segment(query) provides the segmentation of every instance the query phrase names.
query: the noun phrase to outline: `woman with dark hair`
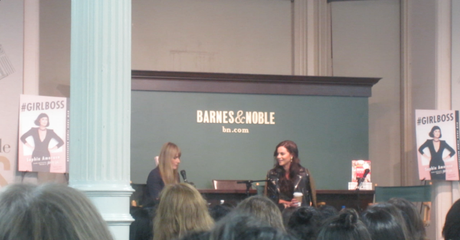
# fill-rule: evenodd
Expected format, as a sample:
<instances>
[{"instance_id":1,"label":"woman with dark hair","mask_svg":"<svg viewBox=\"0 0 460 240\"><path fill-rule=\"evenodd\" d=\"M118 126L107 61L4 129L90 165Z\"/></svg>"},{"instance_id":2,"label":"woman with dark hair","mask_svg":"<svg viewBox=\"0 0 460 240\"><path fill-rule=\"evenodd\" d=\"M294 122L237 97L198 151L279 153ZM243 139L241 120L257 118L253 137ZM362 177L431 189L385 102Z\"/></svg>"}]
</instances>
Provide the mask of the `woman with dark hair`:
<instances>
[{"instance_id":1,"label":"woman with dark hair","mask_svg":"<svg viewBox=\"0 0 460 240\"><path fill-rule=\"evenodd\" d=\"M181 151L177 145L170 142L166 142L161 148L159 157L158 166L151 171L148 176L146 184L146 202L157 201L159 196L159 194L165 185L176 184L180 182L179 174L178 170L180 162Z\"/></svg>"},{"instance_id":2,"label":"woman with dark hair","mask_svg":"<svg viewBox=\"0 0 460 240\"><path fill-rule=\"evenodd\" d=\"M378 204L370 206L362 213L361 219L366 225L370 234L371 234L373 240L411 240L414 238L409 235L404 219L398 209L394 206L388 203L384 204Z\"/></svg>"},{"instance_id":3,"label":"woman with dark hair","mask_svg":"<svg viewBox=\"0 0 460 240\"><path fill-rule=\"evenodd\" d=\"M319 230L323 222L323 218L321 213L315 207L307 206L305 207L296 208L296 210L291 216L288 222L287 232L291 234L299 239L304 240L316 240Z\"/></svg>"},{"instance_id":4,"label":"woman with dark hair","mask_svg":"<svg viewBox=\"0 0 460 240\"><path fill-rule=\"evenodd\" d=\"M36 128L32 128L21 136L20 140L29 148L33 148L32 157L32 172L49 172L50 168L51 155L50 152L59 148L65 143L52 129L46 129L50 124L49 118L47 114L41 113L34 122L38 127ZM31 136L34 142L34 146L27 142L27 138ZM58 143L50 148L49 143L53 139Z\"/></svg>"},{"instance_id":5,"label":"woman with dark hair","mask_svg":"<svg viewBox=\"0 0 460 240\"><path fill-rule=\"evenodd\" d=\"M452 158L455 154L455 150L444 141L439 139L442 137L440 126L433 126L429 134L432 139L428 139L425 143L420 146L418 150L421 155L426 158L430 160L429 167L430 165L430 170L431 180L445 180L446 178L445 160ZM425 148L429 149L431 157L424 153ZM447 150L451 153L448 155L443 157L443 151Z\"/></svg>"},{"instance_id":6,"label":"woman with dark hair","mask_svg":"<svg viewBox=\"0 0 460 240\"><path fill-rule=\"evenodd\" d=\"M294 196L294 192L301 192L303 195L301 205L306 206L312 205L316 207L316 192L313 179L308 169L301 166L297 146L293 141L286 140L277 145L274 153L275 161L274 168L268 171L267 176L268 181L266 185L266 195L276 203L285 208L288 207L300 206L299 201Z\"/></svg>"},{"instance_id":7,"label":"woman with dark hair","mask_svg":"<svg viewBox=\"0 0 460 240\"><path fill-rule=\"evenodd\" d=\"M333 240L337 239L348 240L374 240L378 238L372 238L369 232L366 227L360 219L357 213L354 209L345 209L340 211L338 215L329 219L321 228L318 236L317 240ZM395 239L388 238L388 239L395 240Z\"/></svg>"},{"instance_id":8,"label":"woman with dark hair","mask_svg":"<svg viewBox=\"0 0 460 240\"><path fill-rule=\"evenodd\" d=\"M449 240L460 240L460 199L453 204L446 215L444 227L443 226L442 233L444 239Z\"/></svg>"},{"instance_id":9,"label":"woman with dark hair","mask_svg":"<svg viewBox=\"0 0 460 240\"><path fill-rule=\"evenodd\" d=\"M415 205L411 202L403 198L391 198L388 202L392 204L398 208L402 212L402 216L403 216L406 223L407 229L409 233L413 238L415 240L422 240L426 239L426 231L424 226L423 221L418 212Z\"/></svg>"}]
</instances>

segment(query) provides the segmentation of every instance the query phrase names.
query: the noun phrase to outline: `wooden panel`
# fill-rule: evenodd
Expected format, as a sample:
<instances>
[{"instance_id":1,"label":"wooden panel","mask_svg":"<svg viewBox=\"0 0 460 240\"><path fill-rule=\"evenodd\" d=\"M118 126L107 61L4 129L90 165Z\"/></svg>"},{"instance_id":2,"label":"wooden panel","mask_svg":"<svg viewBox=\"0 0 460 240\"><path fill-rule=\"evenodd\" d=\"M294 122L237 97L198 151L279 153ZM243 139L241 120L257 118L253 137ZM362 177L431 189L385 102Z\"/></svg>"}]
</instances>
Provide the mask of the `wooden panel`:
<instances>
[{"instance_id":1,"label":"wooden panel","mask_svg":"<svg viewBox=\"0 0 460 240\"><path fill-rule=\"evenodd\" d=\"M184 72L146 71L132 70L132 90L151 91L194 92L221 93L267 94L306 95L331 96L366 97L371 97L371 87L381 79L379 78L341 77L319 76L302 76L280 75L235 74L217 73Z\"/></svg>"}]
</instances>

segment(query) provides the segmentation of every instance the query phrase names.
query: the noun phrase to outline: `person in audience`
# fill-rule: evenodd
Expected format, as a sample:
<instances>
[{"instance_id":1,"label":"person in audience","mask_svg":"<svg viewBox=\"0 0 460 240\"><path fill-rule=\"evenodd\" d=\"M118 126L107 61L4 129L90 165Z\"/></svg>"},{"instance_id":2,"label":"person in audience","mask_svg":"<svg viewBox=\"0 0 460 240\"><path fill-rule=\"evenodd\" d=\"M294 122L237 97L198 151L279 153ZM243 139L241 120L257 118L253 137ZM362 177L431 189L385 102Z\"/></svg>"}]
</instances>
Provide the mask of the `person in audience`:
<instances>
[{"instance_id":1,"label":"person in audience","mask_svg":"<svg viewBox=\"0 0 460 240\"><path fill-rule=\"evenodd\" d=\"M425 227L423 221L418 212L415 205L411 202L403 198L391 198L388 202L392 204L398 208L403 214L402 214L405 220L406 226L409 233L413 238L415 240L422 240L426 239L426 232Z\"/></svg>"},{"instance_id":2,"label":"person in audience","mask_svg":"<svg viewBox=\"0 0 460 240\"><path fill-rule=\"evenodd\" d=\"M234 209L234 207L230 205L223 203L225 204L220 204L211 206L209 209L210 214L213 219L217 222L219 220L224 217Z\"/></svg>"},{"instance_id":3,"label":"person in audience","mask_svg":"<svg viewBox=\"0 0 460 240\"><path fill-rule=\"evenodd\" d=\"M60 240L64 239L79 240L111 240L113 239L104 220L102 218L97 209L85 195L77 190L61 184L45 184L41 185L21 184L13 184L4 188L0 195L0 239L5 240L23 240L27 239L40 240Z\"/></svg>"},{"instance_id":4,"label":"person in audience","mask_svg":"<svg viewBox=\"0 0 460 240\"><path fill-rule=\"evenodd\" d=\"M318 235L317 240L334 240L338 239L345 240L374 240L364 224L359 218L357 212L353 209L343 209L338 215L331 218L327 220L323 226L322 226Z\"/></svg>"},{"instance_id":5,"label":"person in audience","mask_svg":"<svg viewBox=\"0 0 460 240\"><path fill-rule=\"evenodd\" d=\"M361 219L366 225L370 234L371 234L373 240L412 240L412 236L409 235L406 226L404 219L398 209L394 206L388 203L388 204L379 203L375 205L369 206L362 214Z\"/></svg>"},{"instance_id":6,"label":"person in audience","mask_svg":"<svg viewBox=\"0 0 460 240\"><path fill-rule=\"evenodd\" d=\"M245 213L234 211L223 218L219 221L211 231L209 236L209 240L295 240L295 238L284 231L278 228L270 226L268 223L253 215Z\"/></svg>"},{"instance_id":7,"label":"person in audience","mask_svg":"<svg viewBox=\"0 0 460 240\"><path fill-rule=\"evenodd\" d=\"M306 206L304 207L296 208L296 210L292 215L288 223L287 231L291 234L299 239L306 240L315 240L317 236L318 231L323 223L323 217L319 210L314 207L310 206Z\"/></svg>"},{"instance_id":8,"label":"person in audience","mask_svg":"<svg viewBox=\"0 0 460 240\"><path fill-rule=\"evenodd\" d=\"M286 230L288 228L288 224L290 219L292 215L297 209L299 207L287 207L282 210L282 214L283 224Z\"/></svg>"},{"instance_id":9,"label":"person in audience","mask_svg":"<svg viewBox=\"0 0 460 240\"><path fill-rule=\"evenodd\" d=\"M294 192L299 192L303 193L301 204L304 206L312 205L316 207L316 192L314 182L309 170L303 167L300 163L297 146L293 141L287 140L280 143L276 146L274 154L275 160L274 168L268 171L267 176L267 182L265 191L266 195L276 203L281 205L282 209L289 207L299 207L299 201L294 198Z\"/></svg>"},{"instance_id":10,"label":"person in audience","mask_svg":"<svg viewBox=\"0 0 460 240\"><path fill-rule=\"evenodd\" d=\"M449 240L460 240L460 199L453 204L446 215L444 227L443 226L442 233L444 239Z\"/></svg>"},{"instance_id":11,"label":"person in audience","mask_svg":"<svg viewBox=\"0 0 460 240\"><path fill-rule=\"evenodd\" d=\"M338 211L334 206L328 205L321 205L323 206L319 207L319 211L320 211L322 215L324 220L326 220L330 218L338 215Z\"/></svg>"},{"instance_id":12,"label":"person in audience","mask_svg":"<svg viewBox=\"0 0 460 240\"><path fill-rule=\"evenodd\" d=\"M152 220L153 219L150 213L148 208L140 207L131 207L130 211L131 215L134 219L134 220L130 225L130 240L148 240L152 239L153 235L152 231L153 227Z\"/></svg>"},{"instance_id":13,"label":"person in audience","mask_svg":"<svg viewBox=\"0 0 460 240\"><path fill-rule=\"evenodd\" d=\"M160 153L158 162L158 166L151 171L148 176L146 184L146 190L145 192L146 202L158 200L159 194L165 185L180 183L179 173L178 170L180 162L181 152L179 148L176 144L170 142L166 142L162 147Z\"/></svg>"},{"instance_id":14,"label":"person in audience","mask_svg":"<svg viewBox=\"0 0 460 240\"><path fill-rule=\"evenodd\" d=\"M242 213L251 214L255 216L263 221L267 223L271 226L279 229L283 231L285 230L281 213L277 205L267 197L259 195L255 195L245 199L236 206L235 211Z\"/></svg>"},{"instance_id":15,"label":"person in audience","mask_svg":"<svg viewBox=\"0 0 460 240\"><path fill-rule=\"evenodd\" d=\"M154 220L154 228L153 230L154 240L169 240L183 237L185 234L196 231L209 231L215 223L209 214L206 202L198 191L192 185L184 183L177 183L179 184L166 185L162 192L160 194L159 204L157 208Z\"/></svg>"}]
</instances>

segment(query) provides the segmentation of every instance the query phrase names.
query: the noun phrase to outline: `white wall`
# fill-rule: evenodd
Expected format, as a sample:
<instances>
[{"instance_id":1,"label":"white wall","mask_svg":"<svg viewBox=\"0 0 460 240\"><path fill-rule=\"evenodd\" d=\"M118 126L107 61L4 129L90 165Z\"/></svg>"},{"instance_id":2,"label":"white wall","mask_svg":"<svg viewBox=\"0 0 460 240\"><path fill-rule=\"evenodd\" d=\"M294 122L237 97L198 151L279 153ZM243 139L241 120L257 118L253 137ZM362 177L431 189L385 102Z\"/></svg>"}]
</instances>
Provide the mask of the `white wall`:
<instances>
[{"instance_id":1,"label":"white wall","mask_svg":"<svg viewBox=\"0 0 460 240\"><path fill-rule=\"evenodd\" d=\"M381 186L391 186L400 184L401 165L400 160L400 102L400 43L399 0L390 0L386 1L355 1L331 2L332 28L332 53L333 59L332 64L334 76L378 77L382 78L372 89L372 96L369 100L369 158L372 162L372 182Z\"/></svg>"},{"instance_id":2,"label":"white wall","mask_svg":"<svg viewBox=\"0 0 460 240\"><path fill-rule=\"evenodd\" d=\"M452 28L452 109L456 110L460 110L460 51L460 1L452 1L452 25L451 30Z\"/></svg>"}]
</instances>

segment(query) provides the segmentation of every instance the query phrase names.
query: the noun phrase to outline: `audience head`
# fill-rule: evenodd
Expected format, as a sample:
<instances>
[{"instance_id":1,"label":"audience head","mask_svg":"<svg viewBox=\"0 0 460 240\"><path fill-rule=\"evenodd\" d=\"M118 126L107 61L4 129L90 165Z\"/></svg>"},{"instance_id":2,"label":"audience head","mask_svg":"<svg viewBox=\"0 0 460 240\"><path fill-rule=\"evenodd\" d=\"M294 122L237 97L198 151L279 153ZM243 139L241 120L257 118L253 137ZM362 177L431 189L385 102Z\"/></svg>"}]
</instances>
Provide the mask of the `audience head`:
<instances>
[{"instance_id":1,"label":"audience head","mask_svg":"<svg viewBox=\"0 0 460 240\"><path fill-rule=\"evenodd\" d=\"M198 191L190 184L180 183L179 184L167 185L160 194L160 199L154 220L154 240L168 240L181 237L188 232L199 231L206 231L210 230L214 222L209 214L206 202Z\"/></svg>"},{"instance_id":2,"label":"audience head","mask_svg":"<svg viewBox=\"0 0 460 240\"><path fill-rule=\"evenodd\" d=\"M452 205L448 212L446 216L445 223L442 232L444 239L449 240L459 240L460 238L460 199L459 199Z\"/></svg>"},{"instance_id":3,"label":"audience head","mask_svg":"<svg viewBox=\"0 0 460 240\"><path fill-rule=\"evenodd\" d=\"M334 206L328 205L324 205L320 207L319 206L319 211L320 211L322 215L325 220L338 215L338 211Z\"/></svg>"},{"instance_id":4,"label":"audience head","mask_svg":"<svg viewBox=\"0 0 460 240\"><path fill-rule=\"evenodd\" d=\"M162 147L160 151L159 160L158 166L161 174L161 177L165 185L170 184L179 183L178 167L180 162L181 152L179 148L176 144L170 142L166 142Z\"/></svg>"},{"instance_id":5,"label":"audience head","mask_svg":"<svg viewBox=\"0 0 460 240\"><path fill-rule=\"evenodd\" d=\"M113 239L104 220L102 218L97 209L85 195L77 190L65 185L55 184L32 185L28 184L14 184L6 187L0 195L0 239L7 240L29 239L36 240L60 240L64 239L79 240L91 240L95 239L108 240Z\"/></svg>"},{"instance_id":6,"label":"audience head","mask_svg":"<svg viewBox=\"0 0 460 240\"><path fill-rule=\"evenodd\" d=\"M326 221L324 225L322 226L317 238L319 240L333 240L337 239L350 240L372 240L371 236L366 227L361 221L357 213L354 209L342 209L337 216L333 217Z\"/></svg>"},{"instance_id":7,"label":"audience head","mask_svg":"<svg viewBox=\"0 0 460 240\"><path fill-rule=\"evenodd\" d=\"M288 226L289 221L292 215L298 208L299 207L287 207L282 210L282 214L283 224L286 229Z\"/></svg>"},{"instance_id":8,"label":"audience head","mask_svg":"<svg viewBox=\"0 0 460 240\"><path fill-rule=\"evenodd\" d=\"M407 229L403 218L399 210L395 209L396 207L388 203L384 204L380 203L375 205L369 206L362 214L361 218L363 222L367 225L369 233L371 234L373 240L401 240L412 239L412 237L407 233Z\"/></svg>"},{"instance_id":9,"label":"audience head","mask_svg":"<svg viewBox=\"0 0 460 240\"><path fill-rule=\"evenodd\" d=\"M284 231L283 219L280 211L277 205L267 197L260 195L256 195L245 199L237 205L235 211L242 213L246 213L251 214L255 216L263 221L267 222L271 226L280 229Z\"/></svg>"},{"instance_id":10,"label":"audience head","mask_svg":"<svg viewBox=\"0 0 460 240\"><path fill-rule=\"evenodd\" d=\"M417 210L415 205L411 202L403 198L391 198L388 202L398 208L402 212L402 216L404 217L407 229L409 233L413 238L415 240L421 240L426 238L426 232L422 218Z\"/></svg>"},{"instance_id":11,"label":"audience head","mask_svg":"<svg viewBox=\"0 0 460 240\"><path fill-rule=\"evenodd\" d=\"M221 204L219 205L214 205L209 208L209 210L211 217L215 220L213 221L217 221L224 217L233 210L233 207L231 205Z\"/></svg>"},{"instance_id":12,"label":"audience head","mask_svg":"<svg viewBox=\"0 0 460 240\"><path fill-rule=\"evenodd\" d=\"M299 239L308 240L315 240L317 236L318 231L321 227L323 218L320 212L316 208L309 206L305 206L307 207L302 207L298 208L292 215L288 223L287 231Z\"/></svg>"},{"instance_id":13,"label":"audience head","mask_svg":"<svg viewBox=\"0 0 460 240\"><path fill-rule=\"evenodd\" d=\"M209 240L294 240L294 238L289 235L279 228L273 227L269 225L265 222L253 215L237 212L236 211L229 214L218 222L216 224L210 234Z\"/></svg>"}]
</instances>

